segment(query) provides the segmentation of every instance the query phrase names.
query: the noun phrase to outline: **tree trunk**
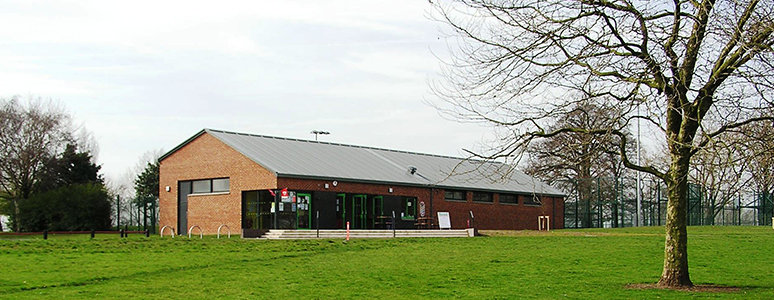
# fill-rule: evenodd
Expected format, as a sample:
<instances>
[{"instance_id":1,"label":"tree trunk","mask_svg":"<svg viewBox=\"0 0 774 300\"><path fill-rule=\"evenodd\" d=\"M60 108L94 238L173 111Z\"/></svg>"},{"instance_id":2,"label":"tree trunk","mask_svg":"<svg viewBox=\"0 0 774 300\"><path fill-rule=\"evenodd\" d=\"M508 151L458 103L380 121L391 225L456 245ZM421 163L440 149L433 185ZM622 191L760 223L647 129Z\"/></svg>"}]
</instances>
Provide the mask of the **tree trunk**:
<instances>
[{"instance_id":1,"label":"tree trunk","mask_svg":"<svg viewBox=\"0 0 774 300\"><path fill-rule=\"evenodd\" d=\"M18 233L20 232L20 216L19 218L20 212L18 201L18 199L14 198L12 198L13 212L13 221L14 231Z\"/></svg>"},{"instance_id":2,"label":"tree trunk","mask_svg":"<svg viewBox=\"0 0 774 300\"><path fill-rule=\"evenodd\" d=\"M689 162L690 156L685 153L680 153L684 155L677 154L673 154L673 162L667 175L668 180L666 180L668 201L667 205L665 251L664 264L662 275L658 283L659 286L666 287L689 287L693 285L690 279L689 274L687 252L687 214L688 182L687 182Z\"/></svg>"}]
</instances>

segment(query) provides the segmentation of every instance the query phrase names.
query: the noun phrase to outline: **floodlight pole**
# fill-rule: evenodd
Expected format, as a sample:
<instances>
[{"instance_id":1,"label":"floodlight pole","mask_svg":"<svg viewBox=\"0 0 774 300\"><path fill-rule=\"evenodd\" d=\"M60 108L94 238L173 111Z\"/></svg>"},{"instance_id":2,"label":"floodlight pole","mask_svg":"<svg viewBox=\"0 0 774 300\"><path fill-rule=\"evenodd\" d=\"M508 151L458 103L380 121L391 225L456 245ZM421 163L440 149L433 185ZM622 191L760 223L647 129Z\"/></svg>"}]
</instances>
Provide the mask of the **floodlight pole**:
<instances>
[{"instance_id":1,"label":"floodlight pole","mask_svg":"<svg viewBox=\"0 0 774 300\"><path fill-rule=\"evenodd\" d=\"M641 172L637 171L637 188L636 192L637 210L637 215L636 226L643 226L642 207L642 199L641 190L642 186L641 181ZM636 145L637 155L637 164L641 166L641 145L640 117L640 106L638 102L637 109L637 116L638 114L637 123L637 141Z\"/></svg>"},{"instance_id":2,"label":"floodlight pole","mask_svg":"<svg viewBox=\"0 0 774 300\"><path fill-rule=\"evenodd\" d=\"M314 131L310 131L312 132L310 133L315 135L315 141L319 140L318 139L318 135L329 135L330 133L331 132L316 130L312 130Z\"/></svg>"}]
</instances>

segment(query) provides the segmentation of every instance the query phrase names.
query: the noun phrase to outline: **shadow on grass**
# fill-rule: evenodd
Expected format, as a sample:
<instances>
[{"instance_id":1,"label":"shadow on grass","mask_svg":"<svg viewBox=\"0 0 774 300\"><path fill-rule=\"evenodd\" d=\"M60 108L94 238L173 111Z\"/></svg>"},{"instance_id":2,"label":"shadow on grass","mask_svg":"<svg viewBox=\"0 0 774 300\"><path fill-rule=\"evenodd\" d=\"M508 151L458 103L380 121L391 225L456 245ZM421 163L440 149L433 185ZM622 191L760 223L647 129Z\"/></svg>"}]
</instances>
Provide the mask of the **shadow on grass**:
<instances>
[{"instance_id":1,"label":"shadow on grass","mask_svg":"<svg viewBox=\"0 0 774 300\"><path fill-rule=\"evenodd\" d=\"M654 283L650 284L628 284L624 287L627 289L638 290L666 290L683 291L690 292L713 293L732 293L741 291L743 289L747 289L758 288L760 287L747 286L741 287L731 286L727 286L711 284L700 284L694 285L690 287L666 287Z\"/></svg>"}]
</instances>

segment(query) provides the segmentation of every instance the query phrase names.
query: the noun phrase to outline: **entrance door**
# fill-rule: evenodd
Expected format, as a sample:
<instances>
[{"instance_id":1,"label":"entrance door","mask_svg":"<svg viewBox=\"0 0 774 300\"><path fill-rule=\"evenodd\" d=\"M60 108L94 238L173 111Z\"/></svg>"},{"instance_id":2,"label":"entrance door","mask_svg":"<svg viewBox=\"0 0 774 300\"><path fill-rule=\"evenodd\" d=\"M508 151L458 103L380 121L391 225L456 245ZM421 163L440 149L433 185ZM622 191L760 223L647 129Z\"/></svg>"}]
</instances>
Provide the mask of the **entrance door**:
<instances>
[{"instance_id":1,"label":"entrance door","mask_svg":"<svg viewBox=\"0 0 774 300\"><path fill-rule=\"evenodd\" d=\"M366 229L367 221L367 195L354 195L352 199L352 206L353 210L352 221L353 221L352 228L355 229Z\"/></svg>"},{"instance_id":2,"label":"entrance door","mask_svg":"<svg viewBox=\"0 0 774 300\"><path fill-rule=\"evenodd\" d=\"M372 197L370 213L368 217L368 223L371 228L376 228L376 223L379 222L378 217L383 216L383 196L375 196Z\"/></svg>"},{"instance_id":3,"label":"entrance door","mask_svg":"<svg viewBox=\"0 0 774 300\"><path fill-rule=\"evenodd\" d=\"M312 218L311 207L311 195L304 193L298 193L297 196L297 221L298 229L311 229Z\"/></svg>"},{"instance_id":4,"label":"entrance door","mask_svg":"<svg viewBox=\"0 0 774 300\"><path fill-rule=\"evenodd\" d=\"M187 234L188 227L187 218L188 195L192 193L192 185L191 181L183 181L179 182L178 191L178 226L177 233L180 235Z\"/></svg>"}]
</instances>

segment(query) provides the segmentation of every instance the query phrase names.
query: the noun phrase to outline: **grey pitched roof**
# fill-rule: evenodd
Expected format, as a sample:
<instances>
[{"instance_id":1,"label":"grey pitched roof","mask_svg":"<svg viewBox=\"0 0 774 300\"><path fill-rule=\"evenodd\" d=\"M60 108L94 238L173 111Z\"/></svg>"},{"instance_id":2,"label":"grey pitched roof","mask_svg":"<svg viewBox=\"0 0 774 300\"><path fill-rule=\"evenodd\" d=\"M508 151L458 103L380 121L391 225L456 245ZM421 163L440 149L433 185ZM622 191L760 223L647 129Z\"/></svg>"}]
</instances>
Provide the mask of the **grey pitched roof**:
<instances>
[{"instance_id":1,"label":"grey pitched roof","mask_svg":"<svg viewBox=\"0 0 774 300\"><path fill-rule=\"evenodd\" d=\"M280 177L308 178L421 186L432 186L446 188L505 192L530 193L563 196L562 192L505 164L475 160L351 145L230 132L206 128L160 158L162 160L200 135L206 132ZM410 171L410 167L416 167L414 175Z\"/></svg>"}]
</instances>

